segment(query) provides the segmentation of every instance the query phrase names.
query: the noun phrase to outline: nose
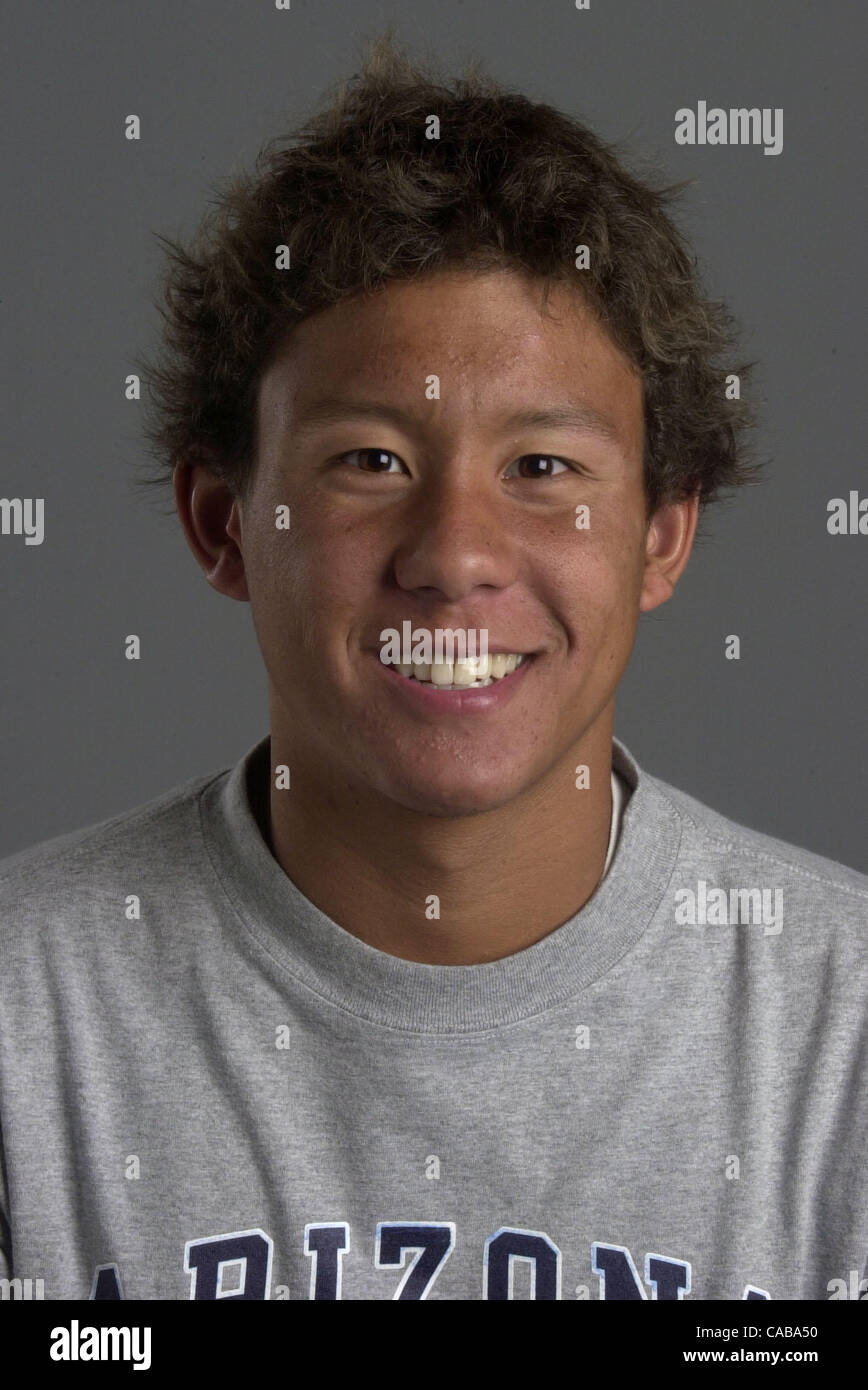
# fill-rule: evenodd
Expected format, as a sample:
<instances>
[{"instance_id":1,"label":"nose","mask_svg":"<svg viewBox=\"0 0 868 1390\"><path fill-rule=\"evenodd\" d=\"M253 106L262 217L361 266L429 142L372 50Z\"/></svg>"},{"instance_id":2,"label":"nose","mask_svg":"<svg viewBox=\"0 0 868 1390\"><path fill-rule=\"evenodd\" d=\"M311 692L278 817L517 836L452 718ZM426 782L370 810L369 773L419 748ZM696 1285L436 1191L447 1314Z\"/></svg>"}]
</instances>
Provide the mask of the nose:
<instances>
[{"instance_id":1,"label":"nose","mask_svg":"<svg viewBox=\"0 0 868 1390\"><path fill-rule=\"evenodd\" d=\"M494 483L489 487L477 476L460 478L446 469L416 494L402 518L402 533L394 555L394 577L402 589L429 593L455 603L479 586L505 588L515 580L518 570L518 540L514 531L515 521L508 515L509 500L498 496Z\"/></svg>"}]
</instances>

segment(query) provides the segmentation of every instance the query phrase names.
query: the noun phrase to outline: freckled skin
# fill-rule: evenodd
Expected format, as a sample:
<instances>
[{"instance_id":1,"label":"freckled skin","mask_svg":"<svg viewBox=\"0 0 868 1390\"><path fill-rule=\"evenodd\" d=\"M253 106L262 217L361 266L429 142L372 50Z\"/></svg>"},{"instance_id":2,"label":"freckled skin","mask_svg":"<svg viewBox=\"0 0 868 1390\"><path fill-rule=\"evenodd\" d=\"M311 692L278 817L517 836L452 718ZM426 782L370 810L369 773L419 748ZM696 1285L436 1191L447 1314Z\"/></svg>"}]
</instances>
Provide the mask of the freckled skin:
<instances>
[{"instance_id":1,"label":"freckled skin","mask_svg":"<svg viewBox=\"0 0 868 1390\"><path fill-rule=\"evenodd\" d=\"M667 600L689 557L697 516L696 498L662 508L647 524L642 483L643 413L641 378L571 289L554 288L544 310L541 285L513 272L451 272L348 301L300 323L259 384L259 454L253 487L243 508L203 467L176 470L176 498L189 542L215 589L249 602L269 678L273 761L292 768L292 792L270 791L272 852L298 886L340 925L382 950L428 963L467 964L496 958L529 945L573 915L593 892L603 867L611 810L609 775L615 692L632 649L639 614ZM406 619L416 628L488 628L491 643L538 654L512 700L483 715L440 716L399 701L384 673L363 653ZM579 403L592 405L618 428L617 444L564 425L505 430L501 418L513 411ZM315 399L337 396L400 407L412 416L412 428L385 420L353 419L304 430L304 412ZM558 460L545 472L519 469L526 454ZM388 472L374 472L365 449L389 451ZM291 506L291 531L275 530L275 507ZM425 898L440 895L441 920L425 919ZM575 789L575 767L591 767L591 789ZM577 505L590 508L590 529L575 529ZM440 399L425 399L430 375L439 376Z\"/></svg>"}]
</instances>

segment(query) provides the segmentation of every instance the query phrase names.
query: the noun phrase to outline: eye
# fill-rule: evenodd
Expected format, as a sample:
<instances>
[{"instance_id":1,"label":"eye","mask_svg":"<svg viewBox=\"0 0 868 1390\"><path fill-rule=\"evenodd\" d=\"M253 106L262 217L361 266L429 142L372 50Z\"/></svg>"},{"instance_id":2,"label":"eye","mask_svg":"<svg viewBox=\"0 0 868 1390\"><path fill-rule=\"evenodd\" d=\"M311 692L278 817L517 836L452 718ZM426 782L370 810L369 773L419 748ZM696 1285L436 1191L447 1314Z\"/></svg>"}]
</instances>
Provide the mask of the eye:
<instances>
[{"instance_id":1,"label":"eye","mask_svg":"<svg viewBox=\"0 0 868 1390\"><path fill-rule=\"evenodd\" d=\"M559 464L568 471L572 471L570 466L557 456L538 454L526 454L518 458L514 463L521 465L530 460L534 467L534 471L518 475L527 478L535 479L554 476L559 476L549 467L541 471L537 471L536 464L551 465ZM516 465L510 465L511 469Z\"/></svg>"},{"instance_id":2,"label":"eye","mask_svg":"<svg viewBox=\"0 0 868 1390\"><path fill-rule=\"evenodd\" d=\"M356 471L368 471L381 474L389 472L389 460L396 460L400 465L401 461L394 452L371 447L349 451L340 456L340 461L350 460L354 458L359 458L369 460L370 466L362 466Z\"/></svg>"}]
</instances>

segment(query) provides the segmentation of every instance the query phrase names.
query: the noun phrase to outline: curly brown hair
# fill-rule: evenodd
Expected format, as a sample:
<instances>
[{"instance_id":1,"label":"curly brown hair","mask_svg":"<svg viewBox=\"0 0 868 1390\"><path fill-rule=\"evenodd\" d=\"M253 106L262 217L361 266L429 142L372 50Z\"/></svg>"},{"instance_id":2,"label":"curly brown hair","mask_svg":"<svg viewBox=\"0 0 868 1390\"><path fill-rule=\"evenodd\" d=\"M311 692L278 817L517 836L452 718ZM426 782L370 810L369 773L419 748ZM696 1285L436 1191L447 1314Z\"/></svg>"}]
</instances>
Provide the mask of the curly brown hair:
<instances>
[{"instance_id":1,"label":"curly brown hair","mask_svg":"<svg viewBox=\"0 0 868 1390\"><path fill-rule=\"evenodd\" d=\"M188 248L155 233L169 256L164 288L162 356L143 368L151 409L144 417L145 434L160 472L144 481L166 484L177 461L200 459L243 501L256 468L256 398L262 372L297 322L345 298L454 267L488 270L508 267L578 288L613 339L640 371L644 382L646 502L649 516L662 504L698 493L703 506L727 489L752 481L761 466L748 460L745 439L755 417L747 400L725 398L725 376L734 371L744 385L754 364L722 365L735 340L734 321L724 305L704 297L687 243L663 209L691 180L656 188L628 173L610 144L552 107L503 90L473 62L451 85L399 52L389 31L370 45L360 73L338 85L333 102L288 137L274 137L259 152L255 174L230 176ZM581 242L590 247L590 268L576 271L574 248ZM288 245L291 269L275 268L276 246ZM425 137L430 116L440 118L439 140Z\"/></svg>"}]
</instances>

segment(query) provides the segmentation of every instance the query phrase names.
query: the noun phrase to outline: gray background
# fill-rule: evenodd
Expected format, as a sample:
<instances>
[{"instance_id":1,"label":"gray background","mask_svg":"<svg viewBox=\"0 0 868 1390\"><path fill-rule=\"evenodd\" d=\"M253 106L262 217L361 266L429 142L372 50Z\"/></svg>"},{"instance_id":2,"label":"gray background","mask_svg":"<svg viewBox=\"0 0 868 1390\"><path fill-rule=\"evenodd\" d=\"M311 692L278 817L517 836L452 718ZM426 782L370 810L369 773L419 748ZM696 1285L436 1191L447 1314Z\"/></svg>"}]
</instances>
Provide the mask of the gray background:
<instances>
[{"instance_id":1,"label":"gray background","mask_svg":"<svg viewBox=\"0 0 868 1390\"><path fill-rule=\"evenodd\" d=\"M475 54L500 81L585 120L605 138L622 141L634 169L650 158L667 179L698 176L677 217L694 242L709 289L732 305L765 402L755 447L771 459L764 483L717 507L671 603L641 619L636 649L619 695L615 730L645 767L735 819L868 872L864 811L866 538L826 534L826 501L868 487L857 423L865 373L856 318L866 212L861 173L864 77L858 60L860 7L812 0L626 0L577 11L569 0L439 0L430 4L295 0L286 14L267 0L117 0L4 6L7 73L0 112L5 164L2 276L4 439L0 497L45 497L45 542L25 547L22 537L0 537L2 640L0 855L128 809L191 777L228 765L268 730L267 686L248 607L220 597L207 585L162 494L144 495L132 482L145 461L138 406L123 397L134 354L154 348L159 250L151 232L187 236L195 229L216 180L252 162L261 144L301 119L336 80L358 69L359 43L392 22L411 55L443 59L451 69ZM701 99L710 105L784 108L784 152L772 158L757 147L677 147L673 112ZM743 639L740 663L723 659L723 637L734 631ZM123 658L127 633L142 636L142 661ZM143 119L140 143L122 135L128 112Z\"/></svg>"}]
</instances>

